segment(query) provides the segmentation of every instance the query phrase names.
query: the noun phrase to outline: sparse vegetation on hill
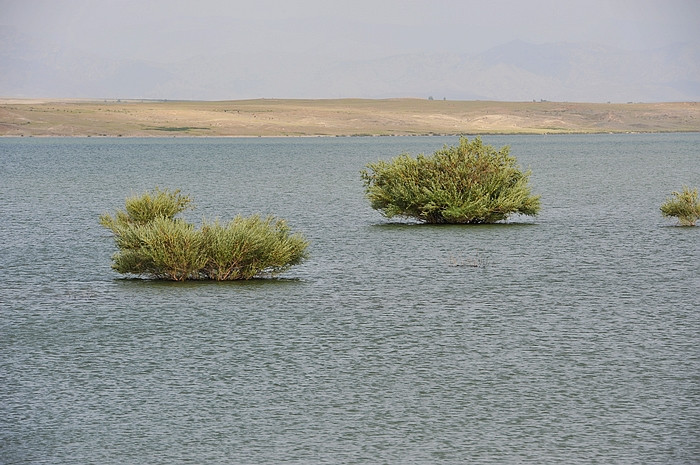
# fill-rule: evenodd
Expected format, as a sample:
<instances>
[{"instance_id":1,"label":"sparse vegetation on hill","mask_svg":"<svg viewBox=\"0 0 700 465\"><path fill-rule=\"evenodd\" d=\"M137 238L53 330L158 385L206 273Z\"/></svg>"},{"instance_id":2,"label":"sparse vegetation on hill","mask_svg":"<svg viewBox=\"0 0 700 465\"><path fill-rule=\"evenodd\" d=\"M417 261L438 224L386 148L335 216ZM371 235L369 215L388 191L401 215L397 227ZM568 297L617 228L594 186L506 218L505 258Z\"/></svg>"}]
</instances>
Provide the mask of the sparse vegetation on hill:
<instances>
[{"instance_id":1,"label":"sparse vegetation on hill","mask_svg":"<svg viewBox=\"0 0 700 465\"><path fill-rule=\"evenodd\" d=\"M172 137L245 136L316 136L484 134L501 133L519 134L700 131L700 102L687 102L642 104L535 102L513 102L433 100L423 99L389 99L287 100L267 99L211 102L132 100L113 101L49 100L0 100L0 136L135 136Z\"/></svg>"}]
</instances>

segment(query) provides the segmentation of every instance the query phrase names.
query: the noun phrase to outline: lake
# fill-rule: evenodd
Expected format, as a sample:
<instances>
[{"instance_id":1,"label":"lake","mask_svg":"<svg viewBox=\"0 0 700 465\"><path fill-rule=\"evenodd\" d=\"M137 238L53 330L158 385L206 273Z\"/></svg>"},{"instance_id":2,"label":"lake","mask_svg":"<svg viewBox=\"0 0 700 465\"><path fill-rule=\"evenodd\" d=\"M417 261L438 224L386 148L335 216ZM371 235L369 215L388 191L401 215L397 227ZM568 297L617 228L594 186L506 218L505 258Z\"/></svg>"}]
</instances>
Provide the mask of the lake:
<instances>
[{"instance_id":1,"label":"lake","mask_svg":"<svg viewBox=\"0 0 700 465\"><path fill-rule=\"evenodd\" d=\"M660 214L659 205L683 184L700 187L700 133L674 134L483 136L485 144L508 146L521 165L532 170L531 189L542 198L541 214L494 225L434 226L385 219L368 205L359 172L367 163L405 153L429 153L459 140L455 137L258 138L214 139L156 138L0 139L0 463L7 464L304 464L367 463L454 464L458 463L691 464L700 456L700 227L680 227ZM185 215L191 222L259 213L281 216L310 240L310 259L275 279L223 283L205 282L175 283L123 278L109 268L114 239L98 223L99 214L123 208L125 196L158 187L179 188L193 198L196 208Z\"/></svg>"}]
</instances>

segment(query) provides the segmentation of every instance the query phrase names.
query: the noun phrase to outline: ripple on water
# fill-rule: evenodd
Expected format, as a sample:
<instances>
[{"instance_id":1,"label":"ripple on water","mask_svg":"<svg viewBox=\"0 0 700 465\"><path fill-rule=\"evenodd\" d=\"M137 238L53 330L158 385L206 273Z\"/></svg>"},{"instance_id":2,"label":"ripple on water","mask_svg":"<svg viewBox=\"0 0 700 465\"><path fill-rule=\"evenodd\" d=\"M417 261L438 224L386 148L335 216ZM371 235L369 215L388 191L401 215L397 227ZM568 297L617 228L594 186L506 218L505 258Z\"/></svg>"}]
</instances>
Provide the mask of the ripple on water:
<instances>
[{"instance_id":1,"label":"ripple on water","mask_svg":"<svg viewBox=\"0 0 700 465\"><path fill-rule=\"evenodd\" d=\"M697 134L616 136L488 137L484 142L510 146L523 165L532 168L533 189L543 197L543 212L536 218L515 218L508 224L485 226L430 226L390 223L367 207L358 173L365 163L405 152L430 152L454 138L252 139L0 140L0 216L3 220L0 268L3 290L0 300L0 454L7 463L597 463L692 463L700 456L698 374L700 228L677 228L659 216L658 204L682 183L698 184ZM119 278L108 266L114 245L97 223L100 214L118 207L126 195L158 185L176 187L192 194L198 207L190 219L258 212L280 215L311 239L311 259L278 279L231 283L167 283Z\"/></svg>"}]
</instances>

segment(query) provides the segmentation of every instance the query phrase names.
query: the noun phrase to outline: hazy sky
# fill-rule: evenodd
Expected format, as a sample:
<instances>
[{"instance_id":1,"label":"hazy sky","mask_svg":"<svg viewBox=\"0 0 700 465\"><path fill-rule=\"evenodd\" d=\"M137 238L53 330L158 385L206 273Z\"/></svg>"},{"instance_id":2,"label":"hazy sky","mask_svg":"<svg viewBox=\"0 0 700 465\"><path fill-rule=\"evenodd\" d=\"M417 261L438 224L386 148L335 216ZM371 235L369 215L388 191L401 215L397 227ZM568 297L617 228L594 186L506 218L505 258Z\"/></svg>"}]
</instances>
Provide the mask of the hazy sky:
<instances>
[{"instance_id":1,"label":"hazy sky","mask_svg":"<svg viewBox=\"0 0 700 465\"><path fill-rule=\"evenodd\" d=\"M272 94L280 97L309 96L309 63L321 70L335 60L367 60L405 54L430 53L472 55L515 40L538 44L566 42L607 45L630 51L650 50L681 42L700 43L700 0L238 0L0 0L0 94L98 96L112 94L103 88L88 87L109 73L109 67L123 66L117 81L129 78L125 62L141 62L141 74L133 74L133 87L117 91L126 96L205 98ZM143 62L169 70L172 87L162 84L158 92L136 88L143 80ZM259 85L248 93L228 91L221 82L234 82L235 74L239 79L233 88L243 90L246 79ZM267 84L258 77L287 74L286 83ZM360 88L347 91L358 96L372 93ZM229 68L212 66L211 63L229 63ZM209 63L194 71L192 63ZM307 84L305 91L298 91L298 83Z\"/></svg>"},{"instance_id":2,"label":"hazy sky","mask_svg":"<svg viewBox=\"0 0 700 465\"><path fill-rule=\"evenodd\" d=\"M700 1L696 0L426 0L248 0L0 0L0 24L45 42L48 48L67 47L94 52L106 57L168 60L231 52L300 52L312 54L340 54L350 57L374 57L418 51L473 53L516 39L534 43L557 42L594 42L629 49L648 49L684 41L698 41L700 37Z\"/></svg>"}]
</instances>

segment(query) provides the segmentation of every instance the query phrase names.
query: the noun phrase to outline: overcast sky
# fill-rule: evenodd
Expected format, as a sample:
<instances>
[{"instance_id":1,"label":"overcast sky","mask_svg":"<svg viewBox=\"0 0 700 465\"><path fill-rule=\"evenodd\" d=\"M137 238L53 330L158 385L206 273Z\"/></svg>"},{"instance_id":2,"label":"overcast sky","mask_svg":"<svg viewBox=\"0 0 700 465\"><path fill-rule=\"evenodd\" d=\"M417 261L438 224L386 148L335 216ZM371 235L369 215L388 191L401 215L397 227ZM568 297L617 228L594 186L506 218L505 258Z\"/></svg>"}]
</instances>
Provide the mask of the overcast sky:
<instances>
[{"instance_id":1,"label":"overcast sky","mask_svg":"<svg viewBox=\"0 0 700 465\"><path fill-rule=\"evenodd\" d=\"M517 39L534 43L559 42L594 42L629 49L647 49L685 41L698 41L700 37L700 1L696 0L426 0L247 0L0 0L0 24L14 28L29 36L45 41L48 47L69 47L87 50L108 57L170 60L198 55L217 54L228 52L299 52L315 54L339 54L355 57L374 57L420 51L475 53Z\"/></svg>"},{"instance_id":2,"label":"overcast sky","mask_svg":"<svg viewBox=\"0 0 700 465\"><path fill-rule=\"evenodd\" d=\"M296 53L312 56L352 59L368 59L420 52L434 53L475 54L517 39L534 44L565 42L602 44L629 50L649 50L680 42L700 42L700 0L312 0L0 0L0 40L12 41L13 60L21 57L23 47L40 48L48 53L70 50L83 52L104 60L140 60L158 63L186 62L195 57L218 57L233 53L265 55Z\"/></svg>"}]
</instances>

